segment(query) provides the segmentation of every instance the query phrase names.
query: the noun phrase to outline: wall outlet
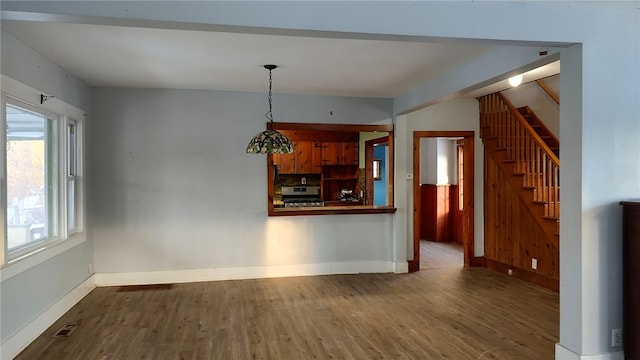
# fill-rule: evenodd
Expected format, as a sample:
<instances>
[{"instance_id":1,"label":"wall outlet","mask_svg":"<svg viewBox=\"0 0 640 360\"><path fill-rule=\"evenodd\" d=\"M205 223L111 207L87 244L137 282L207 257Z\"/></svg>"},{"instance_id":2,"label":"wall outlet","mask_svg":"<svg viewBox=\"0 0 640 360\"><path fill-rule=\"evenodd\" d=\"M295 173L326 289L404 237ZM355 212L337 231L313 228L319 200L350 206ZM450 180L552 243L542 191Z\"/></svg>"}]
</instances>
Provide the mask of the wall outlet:
<instances>
[{"instance_id":1,"label":"wall outlet","mask_svg":"<svg viewBox=\"0 0 640 360\"><path fill-rule=\"evenodd\" d=\"M508 273L509 276L512 276L513 274L513 270L512 269L508 269L507 273Z\"/></svg>"},{"instance_id":2,"label":"wall outlet","mask_svg":"<svg viewBox=\"0 0 640 360\"><path fill-rule=\"evenodd\" d=\"M531 268L534 270L538 269L537 268L538 262L536 258L532 258L531 261Z\"/></svg>"},{"instance_id":3,"label":"wall outlet","mask_svg":"<svg viewBox=\"0 0 640 360\"><path fill-rule=\"evenodd\" d=\"M622 329L618 328L619 329L612 329L611 342L611 347L618 347L622 346Z\"/></svg>"}]
</instances>

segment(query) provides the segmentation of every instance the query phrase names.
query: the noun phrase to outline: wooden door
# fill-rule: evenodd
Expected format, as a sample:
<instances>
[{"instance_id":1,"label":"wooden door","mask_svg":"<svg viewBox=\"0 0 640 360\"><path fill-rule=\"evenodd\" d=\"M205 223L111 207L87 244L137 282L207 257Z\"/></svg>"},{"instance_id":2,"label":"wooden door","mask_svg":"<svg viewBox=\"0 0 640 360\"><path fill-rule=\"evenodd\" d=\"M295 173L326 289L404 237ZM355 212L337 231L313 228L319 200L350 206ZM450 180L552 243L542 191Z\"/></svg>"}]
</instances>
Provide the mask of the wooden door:
<instances>
[{"instance_id":1,"label":"wooden door","mask_svg":"<svg viewBox=\"0 0 640 360\"><path fill-rule=\"evenodd\" d=\"M322 142L315 141L311 144L313 144L311 160L312 160L312 169L311 173L318 174L322 173L323 157L322 151L323 147L322 146Z\"/></svg>"},{"instance_id":2,"label":"wooden door","mask_svg":"<svg viewBox=\"0 0 640 360\"><path fill-rule=\"evenodd\" d=\"M340 143L334 142L322 142L322 151L323 165L338 165L340 162Z\"/></svg>"},{"instance_id":3,"label":"wooden door","mask_svg":"<svg viewBox=\"0 0 640 360\"><path fill-rule=\"evenodd\" d=\"M299 141L295 143L295 173L302 174L313 173L313 142L309 141Z\"/></svg>"},{"instance_id":4,"label":"wooden door","mask_svg":"<svg viewBox=\"0 0 640 360\"><path fill-rule=\"evenodd\" d=\"M277 166L279 173L286 174L295 173L295 154L273 154L273 161Z\"/></svg>"},{"instance_id":5,"label":"wooden door","mask_svg":"<svg viewBox=\"0 0 640 360\"><path fill-rule=\"evenodd\" d=\"M359 149L358 142L341 142L340 145L339 163L345 165L359 165Z\"/></svg>"}]
</instances>

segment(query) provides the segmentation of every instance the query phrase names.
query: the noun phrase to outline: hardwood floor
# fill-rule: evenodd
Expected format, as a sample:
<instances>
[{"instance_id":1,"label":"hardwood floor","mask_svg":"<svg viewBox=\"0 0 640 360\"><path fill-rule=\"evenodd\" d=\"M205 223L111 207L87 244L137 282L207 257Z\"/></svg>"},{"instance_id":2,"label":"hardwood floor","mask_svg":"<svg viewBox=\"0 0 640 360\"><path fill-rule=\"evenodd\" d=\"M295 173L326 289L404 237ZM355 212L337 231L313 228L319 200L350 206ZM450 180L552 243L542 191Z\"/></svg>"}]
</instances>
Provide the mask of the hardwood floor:
<instances>
[{"instance_id":1,"label":"hardwood floor","mask_svg":"<svg viewBox=\"0 0 640 360\"><path fill-rule=\"evenodd\" d=\"M17 359L275 359L500 359L535 360L554 359L554 345L558 340L558 294L487 269L458 267L430 269L410 274L362 274L177 284L157 290L141 288L118 292L118 287L96 288L18 356ZM69 337L52 338L53 334L68 322L78 324Z\"/></svg>"},{"instance_id":2,"label":"hardwood floor","mask_svg":"<svg viewBox=\"0 0 640 360\"><path fill-rule=\"evenodd\" d=\"M420 240L420 269L425 270L429 269L450 268L458 268L463 267L464 263L463 245L453 242L437 242L426 240Z\"/></svg>"}]
</instances>

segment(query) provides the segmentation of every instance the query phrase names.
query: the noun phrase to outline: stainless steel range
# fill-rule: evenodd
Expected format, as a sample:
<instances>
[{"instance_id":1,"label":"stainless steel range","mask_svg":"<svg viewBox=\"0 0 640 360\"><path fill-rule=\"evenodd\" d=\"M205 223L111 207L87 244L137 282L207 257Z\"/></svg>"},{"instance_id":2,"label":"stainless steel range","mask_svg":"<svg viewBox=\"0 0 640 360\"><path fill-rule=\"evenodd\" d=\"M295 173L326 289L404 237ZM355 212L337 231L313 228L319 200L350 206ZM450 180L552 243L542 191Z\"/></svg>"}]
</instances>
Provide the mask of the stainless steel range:
<instances>
[{"instance_id":1,"label":"stainless steel range","mask_svg":"<svg viewBox=\"0 0 640 360\"><path fill-rule=\"evenodd\" d=\"M282 198L285 207L320 207L324 206L324 202L320 198L320 186L308 186L305 185L301 186L282 186Z\"/></svg>"}]
</instances>

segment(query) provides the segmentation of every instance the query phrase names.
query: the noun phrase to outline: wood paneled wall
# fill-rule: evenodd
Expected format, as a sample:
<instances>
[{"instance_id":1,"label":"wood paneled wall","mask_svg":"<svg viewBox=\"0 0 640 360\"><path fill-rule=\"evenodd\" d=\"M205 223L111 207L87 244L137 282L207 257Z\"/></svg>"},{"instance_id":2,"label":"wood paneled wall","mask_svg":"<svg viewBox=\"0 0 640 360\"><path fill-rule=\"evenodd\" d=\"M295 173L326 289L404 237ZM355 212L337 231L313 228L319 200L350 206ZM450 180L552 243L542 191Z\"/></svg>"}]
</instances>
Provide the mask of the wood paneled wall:
<instances>
[{"instance_id":1,"label":"wood paneled wall","mask_svg":"<svg viewBox=\"0 0 640 360\"><path fill-rule=\"evenodd\" d=\"M461 232L453 230L456 222L455 215L457 208L457 186L453 185L447 185L441 186L429 184L420 184L420 211L421 215L420 228L420 238L429 240L445 242L454 241L454 233ZM462 243L462 236L458 242Z\"/></svg>"},{"instance_id":2,"label":"wood paneled wall","mask_svg":"<svg viewBox=\"0 0 640 360\"><path fill-rule=\"evenodd\" d=\"M450 185L450 195L451 203L450 201L451 220L452 224L451 229L452 241L457 242L455 243L463 244L464 235L463 231L464 217L463 218L464 212L459 209L459 185Z\"/></svg>"},{"instance_id":3,"label":"wood paneled wall","mask_svg":"<svg viewBox=\"0 0 640 360\"><path fill-rule=\"evenodd\" d=\"M517 191L490 154L485 152L485 244L485 258L488 266L501 271L512 269L517 276L546 287L557 290L559 277L559 246L557 238L549 238L532 215L531 210L519 197ZM532 269L532 258L537 258L537 270Z\"/></svg>"}]
</instances>

